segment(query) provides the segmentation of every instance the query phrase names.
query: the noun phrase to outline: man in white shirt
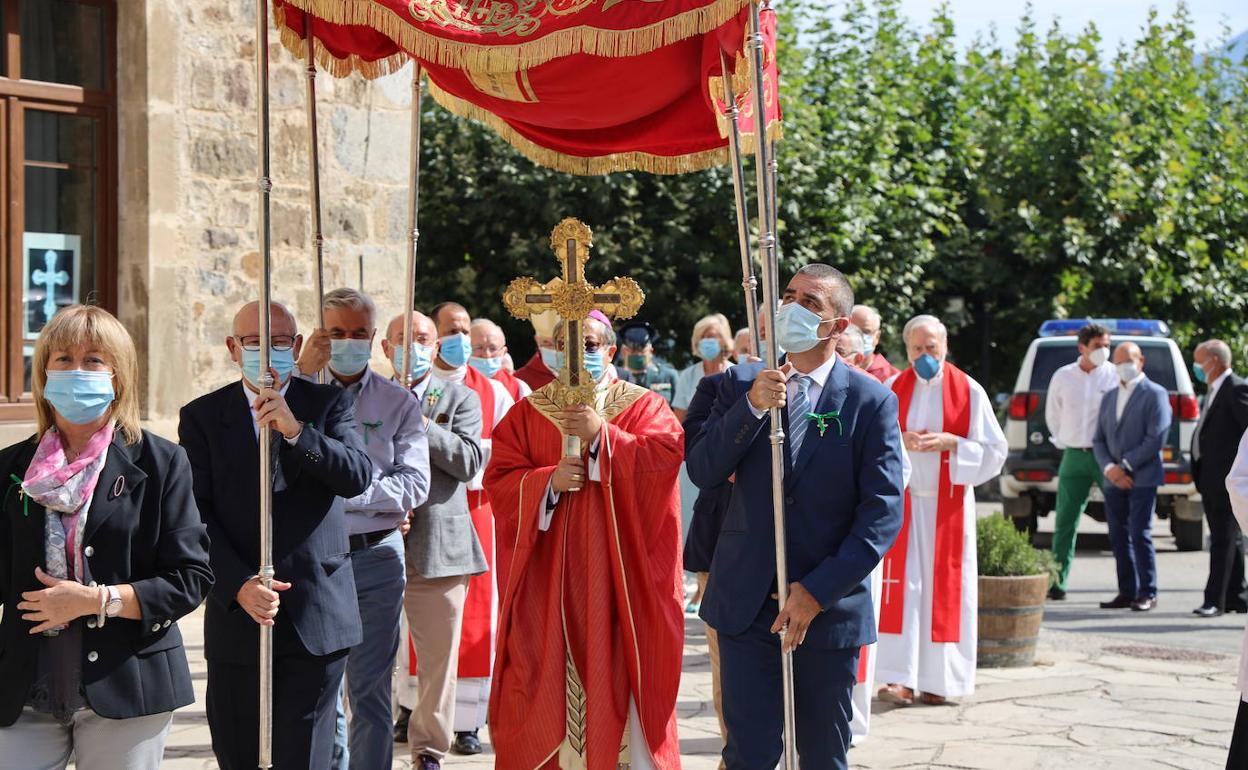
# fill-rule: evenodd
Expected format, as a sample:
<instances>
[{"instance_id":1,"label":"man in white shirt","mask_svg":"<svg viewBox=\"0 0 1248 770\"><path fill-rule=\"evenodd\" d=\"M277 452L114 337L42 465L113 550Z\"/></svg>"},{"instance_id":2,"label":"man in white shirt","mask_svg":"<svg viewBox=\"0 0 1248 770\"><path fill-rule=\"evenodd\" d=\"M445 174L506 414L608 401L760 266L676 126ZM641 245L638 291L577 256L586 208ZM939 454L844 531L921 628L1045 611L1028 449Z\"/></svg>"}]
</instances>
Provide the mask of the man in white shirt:
<instances>
[{"instance_id":1,"label":"man in white shirt","mask_svg":"<svg viewBox=\"0 0 1248 770\"><path fill-rule=\"evenodd\" d=\"M1110 330L1099 324L1088 324L1079 331L1077 345L1079 359L1058 369L1051 378L1045 404L1045 419L1053 444L1063 451L1058 477L1058 489L1052 550L1059 567L1059 573L1049 591L1049 599L1065 600L1067 580L1074 560L1078 523L1085 509L1091 487L1102 483L1101 471L1092 452L1092 445L1102 396L1117 385L1118 379L1114 367L1109 363L1110 347Z\"/></svg>"}]
</instances>

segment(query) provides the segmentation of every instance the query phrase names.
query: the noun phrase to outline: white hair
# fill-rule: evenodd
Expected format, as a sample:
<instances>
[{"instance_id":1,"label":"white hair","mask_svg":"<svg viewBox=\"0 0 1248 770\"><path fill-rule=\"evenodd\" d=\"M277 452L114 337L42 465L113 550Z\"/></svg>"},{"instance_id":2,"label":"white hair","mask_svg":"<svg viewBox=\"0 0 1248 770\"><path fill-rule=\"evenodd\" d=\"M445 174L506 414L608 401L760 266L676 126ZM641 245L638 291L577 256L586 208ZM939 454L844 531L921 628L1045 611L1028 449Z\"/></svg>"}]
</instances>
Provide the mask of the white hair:
<instances>
[{"instance_id":1,"label":"white hair","mask_svg":"<svg viewBox=\"0 0 1248 770\"><path fill-rule=\"evenodd\" d=\"M351 288L339 288L326 293L322 300L322 308L325 310L344 309L367 313L371 321L375 322L376 316L376 309L373 301L367 294Z\"/></svg>"},{"instance_id":2,"label":"white hair","mask_svg":"<svg viewBox=\"0 0 1248 770\"><path fill-rule=\"evenodd\" d=\"M904 326L902 336L904 343L908 345L912 331L918 328L926 326L934 327L942 341L947 341L947 329L943 323L935 316L928 314L921 314L910 319Z\"/></svg>"},{"instance_id":3,"label":"white hair","mask_svg":"<svg viewBox=\"0 0 1248 770\"><path fill-rule=\"evenodd\" d=\"M881 325L882 321L880 313L873 307L863 304L857 304L851 309L850 314L852 316L860 311L865 313L872 319L873 319L877 327Z\"/></svg>"},{"instance_id":4,"label":"white hair","mask_svg":"<svg viewBox=\"0 0 1248 770\"><path fill-rule=\"evenodd\" d=\"M1232 365L1232 353L1230 347L1223 340L1214 339L1202 343L1199 347L1204 349L1208 354L1228 368Z\"/></svg>"},{"instance_id":5,"label":"white hair","mask_svg":"<svg viewBox=\"0 0 1248 770\"><path fill-rule=\"evenodd\" d=\"M751 333L749 327L738 329L734 336L734 342L739 339L743 337L748 337Z\"/></svg>"},{"instance_id":6,"label":"white hair","mask_svg":"<svg viewBox=\"0 0 1248 770\"><path fill-rule=\"evenodd\" d=\"M497 331L500 335L505 336L502 329L498 324L491 320L486 318L478 318L471 321L470 329L474 330L482 328L486 329L488 331Z\"/></svg>"},{"instance_id":7,"label":"white hair","mask_svg":"<svg viewBox=\"0 0 1248 770\"><path fill-rule=\"evenodd\" d=\"M841 339L845 339L852 347L851 353L863 353L865 350L865 336L862 330L857 326L851 323L846 328L844 332L842 332Z\"/></svg>"}]
</instances>

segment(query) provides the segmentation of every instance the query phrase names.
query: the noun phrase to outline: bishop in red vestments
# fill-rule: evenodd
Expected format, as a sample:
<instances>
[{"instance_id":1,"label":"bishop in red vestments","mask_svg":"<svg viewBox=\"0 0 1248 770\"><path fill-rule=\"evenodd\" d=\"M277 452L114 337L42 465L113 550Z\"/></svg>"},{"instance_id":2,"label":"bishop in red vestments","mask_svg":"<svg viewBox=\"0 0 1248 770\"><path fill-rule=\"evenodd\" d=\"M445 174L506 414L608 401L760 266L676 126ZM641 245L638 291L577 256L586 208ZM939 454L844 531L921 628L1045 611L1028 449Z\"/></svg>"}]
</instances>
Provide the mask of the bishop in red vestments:
<instances>
[{"instance_id":1,"label":"bishop in red vestments","mask_svg":"<svg viewBox=\"0 0 1248 770\"><path fill-rule=\"evenodd\" d=\"M682 429L664 400L652 391L612 378L607 365L616 351L613 331L593 318L585 322L586 368L597 382L597 409L557 406L551 398L556 385L539 389L510 411L493 435L493 458L484 477L497 523L497 561L502 607L489 719L498 770L647 770L679 769L675 706L682 662L683 630L679 505L676 479L683 457ZM564 459L562 430L581 437L583 456Z\"/></svg>"}]
</instances>

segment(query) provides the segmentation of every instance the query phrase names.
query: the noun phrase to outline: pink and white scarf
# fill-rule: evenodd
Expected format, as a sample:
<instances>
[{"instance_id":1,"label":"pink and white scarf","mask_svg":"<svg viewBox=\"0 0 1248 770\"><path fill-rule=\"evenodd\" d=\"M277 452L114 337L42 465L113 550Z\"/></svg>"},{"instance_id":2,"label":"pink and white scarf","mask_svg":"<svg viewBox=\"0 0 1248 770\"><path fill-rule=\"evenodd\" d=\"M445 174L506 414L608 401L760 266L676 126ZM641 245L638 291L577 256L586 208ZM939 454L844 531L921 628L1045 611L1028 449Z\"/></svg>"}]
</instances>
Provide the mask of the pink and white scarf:
<instances>
[{"instance_id":1,"label":"pink and white scarf","mask_svg":"<svg viewBox=\"0 0 1248 770\"><path fill-rule=\"evenodd\" d=\"M90 438L83 452L73 461L67 460L60 433L53 428L46 431L26 472L22 485L22 491L45 508L45 542L46 572L53 577L83 582L84 575L81 543L93 494L113 439L115 425L110 421Z\"/></svg>"}]
</instances>

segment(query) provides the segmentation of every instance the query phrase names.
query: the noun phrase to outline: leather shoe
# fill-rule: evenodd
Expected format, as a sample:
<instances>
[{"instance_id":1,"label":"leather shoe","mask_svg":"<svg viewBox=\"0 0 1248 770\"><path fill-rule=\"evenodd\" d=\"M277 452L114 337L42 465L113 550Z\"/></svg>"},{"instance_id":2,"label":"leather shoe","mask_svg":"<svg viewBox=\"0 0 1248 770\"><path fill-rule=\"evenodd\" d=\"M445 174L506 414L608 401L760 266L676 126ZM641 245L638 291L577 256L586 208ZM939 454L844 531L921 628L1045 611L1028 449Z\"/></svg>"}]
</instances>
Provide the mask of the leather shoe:
<instances>
[{"instance_id":1,"label":"leather shoe","mask_svg":"<svg viewBox=\"0 0 1248 770\"><path fill-rule=\"evenodd\" d=\"M1131 608L1133 611L1140 612L1145 612L1149 611L1155 607L1157 603L1157 597L1145 597L1139 599L1132 603Z\"/></svg>"},{"instance_id":2,"label":"leather shoe","mask_svg":"<svg viewBox=\"0 0 1248 770\"><path fill-rule=\"evenodd\" d=\"M914 692L912 689L899 684L889 684L879 690L877 695L882 702L888 703L899 706L911 706L914 702Z\"/></svg>"},{"instance_id":3,"label":"leather shoe","mask_svg":"<svg viewBox=\"0 0 1248 770\"><path fill-rule=\"evenodd\" d=\"M1112 600L1098 603L1101 609L1124 609L1132 607L1135 602L1123 596L1119 595Z\"/></svg>"},{"instance_id":4,"label":"leather shoe","mask_svg":"<svg viewBox=\"0 0 1248 770\"><path fill-rule=\"evenodd\" d=\"M1052 586L1048 591L1047 597L1051 600L1060 601L1064 601L1067 595L1066 591L1056 586Z\"/></svg>"},{"instance_id":5,"label":"leather shoe","mask_svg":"<svg viewBox=\"0 0 1248 770\"><path fill-rule=\"evenodd\" d=\"M452 749L455 753L463 755L476 755L482 753L482 747L476 731L457 732Z\"/></svg>"},{"instance_id":6,"label":"leather shoe","mask_svg":"<svg viewBox=\"0 0 1248 770\"><path fill-rule=\"evenodd\" d=\"M418 757L413 770L441 770L441 765L440 760L428 755L423 754Z\"/></svg>"},{"instance_id":7,"label":"leather shoe","mask_svg":"<svg viewBox=\"0 0 1248 770\"><path fill-rule=\"evenodd\" d=\"M1193 609L1193 614L1200 617L1209 618L1221 616L1224 611L1213 605L1206 604L1194 610Z\"/></svg>"},{"instance_id":8,"label":"leather shoe","mask_svg":"<svg viewBox=\"0 0 1248 770\"><path fill-rule=\"evenodd\" d=\"M1233 614L1235 613L1244 614L1248 613L1248 606L1228 606L1223 610L1227 614Z\"/></svg>"},{"instance_id":9,"label":"leather shoe","mask_svg":"<svg viewBox=\"0 0 1248 770\"><path fill-rule=\"evenodd\" d=\"M404 707L400 707L400 714L395 723L394 730L394 741L397 743L408 743L408 728L412 711Z\"/></svg>"},{"instance_id":10,"label":"leather shoe","mask_svg":"<svg viewBox=\"0 0 1248 770\"><path fill-rule=\"evenodd\" d=\"M945 697L925 692L920 695L920 702L929 706L939 706L946 705L947 701Z\"/></svg>"}]
</instances>

